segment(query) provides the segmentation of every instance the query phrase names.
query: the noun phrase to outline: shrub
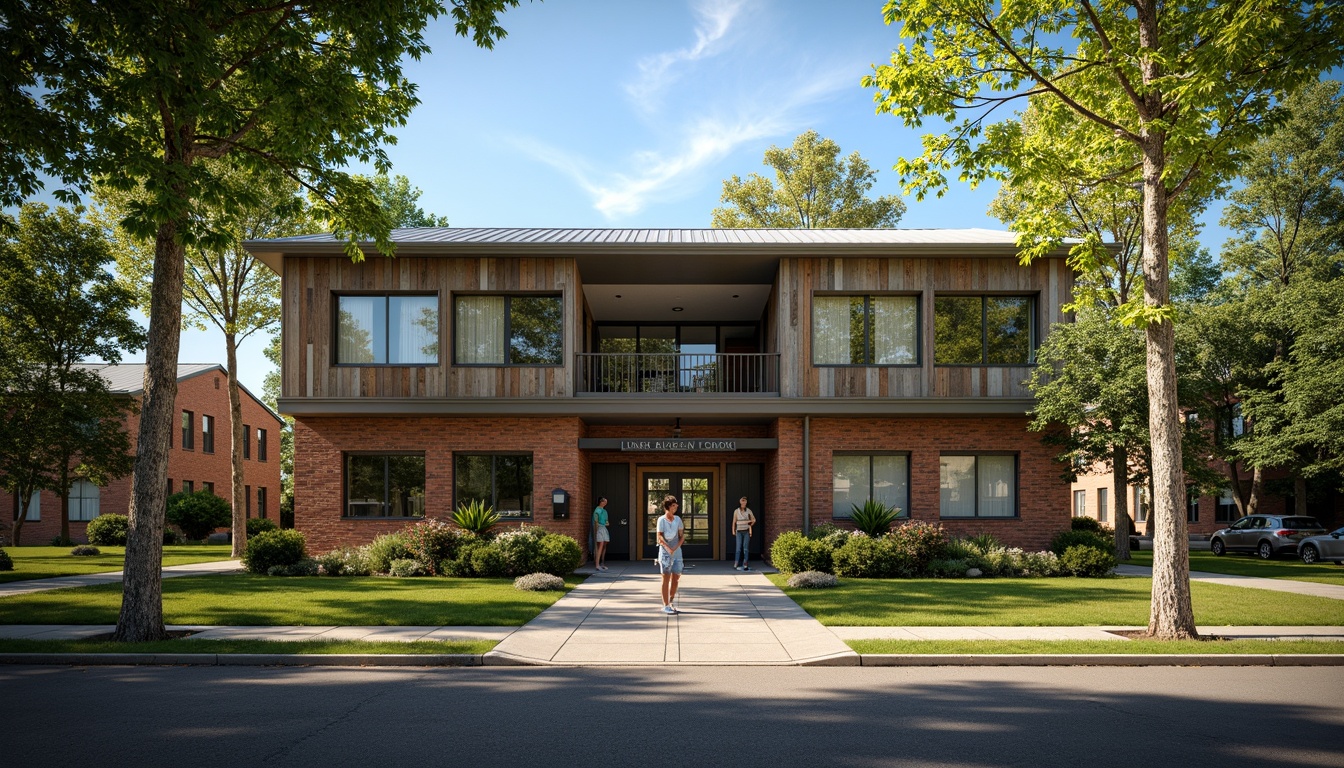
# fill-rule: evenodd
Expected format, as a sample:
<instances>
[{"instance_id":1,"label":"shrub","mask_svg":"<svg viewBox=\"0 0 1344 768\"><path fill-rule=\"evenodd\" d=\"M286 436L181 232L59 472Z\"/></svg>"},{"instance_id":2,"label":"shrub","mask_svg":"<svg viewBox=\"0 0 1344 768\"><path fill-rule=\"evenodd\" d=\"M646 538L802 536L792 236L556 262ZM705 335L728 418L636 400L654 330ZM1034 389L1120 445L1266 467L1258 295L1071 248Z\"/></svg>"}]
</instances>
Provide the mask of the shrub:
<instances>
[{"instance_id":1,"label":"shrub","mask_svg":"<svg viewBox=\"0 0 1344 768\"><path fill-rule=\"evenodd\" d=\"M514 588L521 591L563 591L565 586L564 579L554 574L538 572L517 577L514 582Z\"/></svg>"},{"instance_id":2,"label":"shrub","mask_svg":"<svg viewBox=\"0 0 1344 768\"><path fill-rule=\"evenodd\" d=\"M838 533L844 533L845 531L834 524L830 522L825 522L812 527L807 534L807 538L817 540L826 538L831 535Z\"/></svg>"},{"instance_id":3,"label":"shrub","mask_svg":"<svg viewBox=\"0 0 1344 768\"><path fill-rule=\"evenodd\" d=\"M0 571L10 571L14 570L14 566L13 561L10 555L2 549L0 549Z\"/></svg>"},{"instance_id":4,"label":"shrub","mask_svg":"<svg viewBox=\"0 0 1344 768\"><path fill-rule=\"evenodd\" d=\"M250 518L246 520L246 535L250 539L264 532L269 531L278 530L278 526L270 520L265 518Z\"/></svg>"},{"instance_id":5,"label":"shrub","mask_svg":"<svg viewBox=\"0 0 1344 768\"><path fill-rule=\"evenodd\" d=\"M206 490L191 492L180 492L170 496L167 503L166 521L179 527L189 540L202 540L217 528L231 525L232 513L228 501Z\"/></svg>"},{"instance_id":6,"label":"shrub","mask_svg":"<svg viewBox=\"0 0 1344 768\"><path fill-rule=\"evenodd\" d=\"M942 552L948 541L948 536L940 524L932 524L920 521L909 521L895 528L887 536L892 540L897 552L915 572L923 572L930 561L941 556Z\"/></svg>"},{"instance_id":7,"label":"shrub","mask_svg":"<svg viewBox=\"0 0 1344 768\"><path fill-rule=\"evenodd\" d=\"M928 562L926 570L929 575L934 578L957 578L964 577L971 566L966 560L958 559L935 559Z\"/></svg>"},{"instance_id":8,"label":"shrub","mask_svg":"<svg viewBox=\"0 0 1344 768\"><path fill-rule=\"evenodd\" d=\"M501 521L494 509L478 499L473 501L460 503L453 514L454 523L464 530L483 536L493 527Z\"/></svg>"},{"instance_id":9,"label":"shrub","mask_svg":"<svg viewBox=\"0 0 1344 768\"><path fill-rule=\"evenodd\" d=\"M50 546L59 547L72 546L75 542L67 536L57 535L51 539Z\"/></svg>"},{"instance_id":10,"label":"shrub","mask_svg":"<svg viewBox=\"0 0 1344 768\"><path fill-rule=\"evenodd\" d=\"M538 570L556 577L562 577L573 572L583 561L582 550L577 541L568 536L560 534L551 534L544 537L540 544L540 551L537 562Z\"/></svg>"},{"instance_id":11,"label":"shrub","mask_svg":"<svg viewBox=\"0 0 1344 768\"><path fill-rule=\"evenodd\" d=\"M89 522L86 528L87 537L90 544L109 546L124 546L127 541L129 530L129 521L127 516L109 513L100 515Z\"/></svg>"},{"instance_id":12,"label":"shrub","mask_svg":"<svg viewBox=\"0 0 1344 768\"><path fill-rule=\"evenodd\" d=\"M903 574L906 569L893 543L887 538L874 538L864 535L849 536L847 541L832 553L834 571L837 576L863 578L891 578Z\"/></svg>"},{"instance_id":13,"label":"shrub","mask_svg":"<svg viewBox=\"0 0 1344 768\"><path fill-rule=\"evenodd\" d=\"M423 576L427 573L423 565L417 560L409 558L391 560L388 572L390 576L402 578Z\"/></svg>"},{"instance_id":14,"label":"shrub","mask_svg":"<svg viewBox=\"0 0 1344 768\"><path fill-rule=\"evenodd\" d=\"M101 554L100 550L97 547L89 545L79 545L72 549L70 554L74 556L92 556Z\"/></svg>"},{"instance_id":15,"label":"shrub","mask_svg":"<svg viewBox=\"0 0 1344 768\"><path fill-rule=\"evenodd\" d=\"M440 563L440 571L444 576L459 577L471 577L477 575L472 564L475 552L488 547L487 543L478 539L474 539L465 543L459 547L457 557L450 561L446 560Z\"/></svg>"},{"instance_id":16,"label":"shrub","mask_svg":"<svg viewBox=\"0 0 1344 768\"><path fill-rule=\"evenodd\" d=\"M792 575L787 582L789 587L804 589L818 589L838 586L839 580L834 574L815 571L804 571Z\"/></svg>"},{"instance_id":17,"label":"shrub","mask_svg":"<svg viewBox=\"0 0 1344 768\"><path fill-rule=\"evenodd\" d=\"M320 572L319 564L314 559L304 558L290 565L274 565L268 568L266 572L268 576L290 576L294 577L305 576L317 576Z\"/></svg>"},{"instance_id":18,"label":"shrub","mask_svg":"<svg viewBox=\"0 0 1344 768\"><path fill-rule=\"evenodd\" d=\"M440 520L425 520L401 532L412 558L419 562L429 575L440 575L439 562L455 558L462 542L476 538L475 534L452 526Z\"/></svg>"},{"instance_id":19,"label":"shrub","mask_svg":"<svg viewBox=\"0 0 1344 768\"><path fill-rule=\"evenodd\" d=\"M516 577L541 570L537 565L541 550L541 542L546 533L543 528L523 526L500 534L489 542L490 547L499 551L505 563L505 571L502 575Z\"/></svg>"},{"instance_id":20,"label":"shrub","mask_svg":"<svg viewBox=\"0 0 1344 768\"><path fill-rule=\"evenodd\" d=\"M1060 566L1063 571L1075 576L1095 578L1110 575L1118 563L1113 554L1087 545L1075 545L1068 548L1059 558Z\"/></svg>"},{"instance_id":21,"label":"shrub","mask_svg":"<svg viewBox=\"0 0 1344 768\"><path fill-rule=\"evenodd\" d=\"M317 560L321 575L334 576L370 576L370 570L362 549L350 547L343 547L323 554Z\"/></svg>"},{"instance_id":22,"label":"shrub","mask_svg":"<svg viewBox=\"0 0 1344 768\"><path fill-rule=\"evenodd\" d=\"M892 524L899 516L900 509L889 507L876 499L868 499L863 506L853 505L850 519L857 529L870 536L877 537L885 535L890 529Z\"/></svg>"},{"instance_id":23,"label":"shrub","mask_svg":"<svg viewBox=\"0 0 1344 768\"><path fill-rule=\"evenodd\" d=\"M362 553L371 573L388 573L392 560L401 559L414 559L404 536L400 532L384 534L376 537L373 541L362 548Z\"/></svg>"},{"instance_id":24,"label":"shrub","mask_svg":"<svg viewBox=\"0 0 1344 768\"><path fill-rule=\"evenodd\" d=\"M1036 577L1048 577L1060 575L1061 569L1058 557L1052 552L1044 551L1040 552L1024 553L1022 558L1021 575Z\"/></svg>"},{"instance_id":25,"label":"shrub","mask_svg":"<svg viewBox=\"0 0 1344 768\"><path fill-rule=\"evenodd\" d=\"M769 554L771 563L779 570L786 573L800 573L806 571L819 571L829 573L833 570L832 553L835 548L830 542L837 537L834 533L823 540L810 539L795 531L787 531L779 536L771 546Z\"/></svg>"},{"instance_id":26,"label":"shrub","mask_svg":"<svg viewBox=\"0 0 1344 768\"><path fill-rule=\"evenodd\" d=\"M182 535L176 530L165 526L162 539L164 545L174 545L181 544L183 541Z\"/></svg>"},{"instance_id":27,"label":"shrub","mask_svg":"<svg viewBox=\"0 0 1344 768\"><path fill-rule=\"evenodd\" d=\"M976 562L971 562L971 566L978 568L986 575L1001 577L1014 577L1022 574L1024 553L1020 548L1006 548L999 546L989 550Z\"/></svg>"},{"instance_id":28,"label":"shrub","mask_svg":"<svg viewBox=\"0 0 1344 768\"><path fill-rule=\"evenodd\" d=\"M1088 517L1071 517L1070 529L1074 531L1082 531L1101 532L1102 527L1100 521L1094 518Z\"/></svg>"},{"instance_id":29,"label":"shrub","mask_svg":"<svg viewBox=\"0 0 1344 768\"><path fill-rule=\"evenodd\" d=\"M266 573L274 566L292 566L305 558L305 542L303 533L292 530L278 530L260 533L254 538L248 540L242 559L244 566L249 572L261 574ZM316 562L312 574L316 576Z\"/></svg>"},{"instance_id":30,"label":"shrub","mask_svg":"<svg viewBox=\"0 0 1344 768\"><path fill-rule=\"evenodd\" d=\"M1074 546L1084 546L1093 548L1107 554L1112 553L1114 548L1112 540L1099 533L1082 530L1069 530L1060 532L1052 539L1049 549L1057 555L1062 556L1066 550Z\"/></svg>"},{"instance_id":31,"label":"shrub","mask_svg":"<svg viewBox=\"0 0 1344 768\"><path fill-rule=\"evenodd\" d=\"M507 575L508 564L503 552L492 543L473 548L471 552L471 568L474 574L483 577L501 577Z\"/></svg>"},{"instance_id":32,"label":"shrub","mask_svg":"<svg viewBox=\"0 0 1344 768\"><path fill-rule=\"evenodd\" d=\"M977 549L982 553L986 553L996 549L1002 549L1003 546L996 537L988 533L980 533L971 536L965 537L964 541Z\"/></svg>"}]
</instances>

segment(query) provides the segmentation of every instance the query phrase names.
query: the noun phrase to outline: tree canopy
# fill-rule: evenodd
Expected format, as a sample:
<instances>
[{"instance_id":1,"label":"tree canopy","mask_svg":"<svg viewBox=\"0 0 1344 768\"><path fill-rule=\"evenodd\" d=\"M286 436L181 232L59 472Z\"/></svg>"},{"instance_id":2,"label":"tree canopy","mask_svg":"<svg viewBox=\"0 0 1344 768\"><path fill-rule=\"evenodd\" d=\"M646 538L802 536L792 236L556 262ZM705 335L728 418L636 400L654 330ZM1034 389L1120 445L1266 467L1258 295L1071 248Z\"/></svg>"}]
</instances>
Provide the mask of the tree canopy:
<instances>
[{"instance_id":1,"label":"tree canopy","mask_svg":"<svg viewBox=\"0 0 1344 768\"><path fill-rule=\"evenodd\" d=\"M413 186L408 178L403 175L390 176L385 173L380 173L368 179L372 185L374 194L386 211L393 226L401 228L420 227L449 227L448 217L427 212L417 203L423 192L417 187Z\"/></svg>"}]
</instances>

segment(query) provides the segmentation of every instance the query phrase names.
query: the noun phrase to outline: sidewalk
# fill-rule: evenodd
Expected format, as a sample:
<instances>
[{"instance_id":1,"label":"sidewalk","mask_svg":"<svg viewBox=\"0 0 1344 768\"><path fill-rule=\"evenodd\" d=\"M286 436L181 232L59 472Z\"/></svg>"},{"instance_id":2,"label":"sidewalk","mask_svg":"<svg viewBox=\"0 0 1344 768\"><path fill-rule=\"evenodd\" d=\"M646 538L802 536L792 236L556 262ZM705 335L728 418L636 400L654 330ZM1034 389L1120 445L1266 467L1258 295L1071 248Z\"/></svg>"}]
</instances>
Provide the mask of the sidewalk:
<instances>
[{"instance_id":1,"label":"sidewalk","mask_svg":"<svg viewBox=\"0 0 1344 768\"><path fill-rule=\"evenodd\" d=\"M119 571L58 577L10 582L0 584L0 598L58 589L90 586L120 582L123 577L123 572ZM240 560L225 560L164 567L162 571L163 578L167 578L241 572L242 566Z\"/></svg>"},{"instance_id":2,"label":"sidewalk","mask_svg":"<svg viewBox=\"0 0 1344 768\"><path fill-rule=\"evenodd\" d=\"M1344 586L1312 582L1191 571L1190 580L1210 583L1307 595L1339 600L1344 600ZM1117 567L1116 573L1121 575L1152 577L1151 567L1122 564Z\"/></svg>"}]
</instances>

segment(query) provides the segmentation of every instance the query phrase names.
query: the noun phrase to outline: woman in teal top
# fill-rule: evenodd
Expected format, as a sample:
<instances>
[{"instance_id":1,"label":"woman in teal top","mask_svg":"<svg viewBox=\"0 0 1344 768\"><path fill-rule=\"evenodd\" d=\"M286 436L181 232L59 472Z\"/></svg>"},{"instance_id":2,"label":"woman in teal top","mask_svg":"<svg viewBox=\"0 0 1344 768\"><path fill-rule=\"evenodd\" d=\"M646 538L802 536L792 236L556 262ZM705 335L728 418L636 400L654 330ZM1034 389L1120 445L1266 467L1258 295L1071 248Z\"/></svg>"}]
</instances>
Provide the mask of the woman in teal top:
<instances>
[{"instance_id":1,"label":"woman in teal top","mask_svg":"<svg viewBox=\"0 0 1344 768\"><path fill-rule=\"evenodd\" d=\"M608 513L605 507L608 498L602 497L598 501L598 505L593 512L592 519L596 551L594 558L596 570L601 571L609 570L604 564L607 545L610 540L610 535L608 531Z\"/></svg>"}]
</instances>

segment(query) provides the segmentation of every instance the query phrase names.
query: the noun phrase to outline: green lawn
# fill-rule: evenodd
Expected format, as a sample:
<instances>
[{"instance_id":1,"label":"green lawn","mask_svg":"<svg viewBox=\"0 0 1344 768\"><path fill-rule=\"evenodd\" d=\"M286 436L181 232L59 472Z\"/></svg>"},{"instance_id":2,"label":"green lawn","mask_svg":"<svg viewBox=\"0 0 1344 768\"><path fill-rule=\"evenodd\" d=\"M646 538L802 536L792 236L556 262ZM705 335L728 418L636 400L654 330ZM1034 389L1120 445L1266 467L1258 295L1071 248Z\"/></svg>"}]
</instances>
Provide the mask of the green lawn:
<instances>
[{"instance_id":1,"label":"green lawn","mask_svg":"<svg viewBox=\"0 0 1344 768\"><path fill-rule=\"evenodd\" d=\"M851 640L846 643L860 654L1165 654L1344 654L1344 642L1295 640L1165 641L972 641Z\"/></svg>"},{"instance_id":2,"label":"green lawn","mask_svg":"<svg viewBox=\"0 0 1344 768\"><path fill-rule=\"evenodd\" d=\"M382 641L325 641L201 640L181 639L143 643L122 643L88 640L56 640L0 639L0 653L139 653L270 654L483 654L497 646L497 641L424 641L404 642Z\"/></svg>"},{"instance_id":3,"label":"green lawn","mask_svg":"<svg viewBox=\"0 0 1344 768\"><path fill-rule=\"evenodd\" d=\"M823 624L833 626L1051 626L1146 625L1149 620L1151 580L1146 578L1077 579L1073 578L945 580L918 579L902 580L842 579L839 587L819 590L790 589L786 586L787 576L775 574L768 577ZM1344 601L1324 598L1194 582L1192 588L1195 617L1200 625L1344 625Z\"/></svg>"},{"instance_id":4,"label":"green lawn","mask_svg":"<svg viewBox=\"0 0 1344 768\"><path fill-rule=\"evenodd\" d=\"M170 624L233 625L522 626L561 597L561 592L524 592L513 589L510 579L273 577L247 574L176 577L163 580L164 621ZM109 584L0 598L0 624L114 624L121 604L121 584ZM570 588L582 582L583 576L571 576L565 583Z\"/></svg>"},{"instance_id":5,"label":"green lawn","mask_svg":"<svg viewBox=\"0 0 1344 768\"><path fill-rule=\"evenodd\" d=\"M1316 582L1344 586L1344 567L1330 563L1308 565L1297 559L1282 558L1266 561L1253 555L1227 554L1221 557L1214 556L1210 551L1190 551L1192 571ZM1132 558L1127 564L1152 567L1152 551L1132 552Z\"/></svg>"},{"instance_id":6,"label":"green lawn","mask_svg":"<svg viewBox=\"0 0 1344 768\"><path fill-rule=\"evenodd\" d=\"M4 548L14 562L14 571L0 571L0 583L53 577L118 571L122 569L125 548L116 546L98 546L101 554L93 556L75 556L70 554L71 547L24 546ZM230 559L231 548L228 544L218 545L173 545L164 547L163 566L170 566Z\"/></svg>"}]
</instances>

